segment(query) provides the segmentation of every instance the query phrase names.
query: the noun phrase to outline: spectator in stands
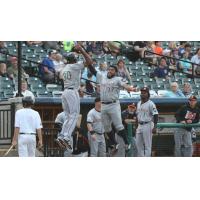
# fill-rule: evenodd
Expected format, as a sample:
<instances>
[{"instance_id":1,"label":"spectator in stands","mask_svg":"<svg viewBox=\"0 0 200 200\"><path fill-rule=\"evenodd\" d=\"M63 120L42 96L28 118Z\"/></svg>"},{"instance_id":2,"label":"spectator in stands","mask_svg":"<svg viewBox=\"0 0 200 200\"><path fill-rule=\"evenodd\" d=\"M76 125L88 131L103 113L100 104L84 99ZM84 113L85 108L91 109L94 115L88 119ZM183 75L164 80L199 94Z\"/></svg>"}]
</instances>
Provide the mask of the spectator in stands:
<instances>
[{"instance_id":1,"label":"spectator in stands","mask_svg":"<svg viewBox=\"0 0 200 200\"><path fill-rule=\"evenodd\" d=\"M164 54L163 53L163 50L161 46L162 46L162 42L158 41L155 41L155 45L154 52L160 55Z\"/></svg>"},{"instance_id":2,"label":"spectator in stands","mask_svg":"<svg viewBox=\"0 0 200 200\"><path fill-rule=\"evenodd\" d=\"M193 93L192 90L191 84L188 82L184 83L183 87L184 85L183 89L183 93L185 97L190 98L188 97L192 96Z\"/></svg>"},{"instance_id":3,"label":"spectator in stands","mask_svg":"<svg viewBox=\"0 0 200 200\"><path fill-rule=\"evenodd\" d=\"M101 63L100 63L99 68L97 68L97 71L101 72L102 74L107 75L107 63L105 62Z\"/></svg>"},{"instance_id":4,"label":"spectator in stands","mask_svg":"<svg viewBox=\"0 0 200 200\"><path fill-rule=\"evenodd\" d=\"M108 42L107 41L103 41L102 46L103 55L104 54L111 54L110 48L108 46Z\"/></svg>"},{"instance_id":5,"label":"spectator in stands","mask_svg":"<svg viewBox=\"0 0 200 200\"><path fill-rule=\"evenodd\" d=\"M180 44L178 48L178 54L181 58L182 56L185 51L185 46L187 42L185 41L180 41Z\"/></svg>"},{"instance_id":6,"label":"spectator in stands","mask_svg":"<svg viewBox=\"0 0 200 200\"><path fill-rule=\"evenodd\" d=\"M144 52L147 48L146 49L146 45L147 47L146 42L142 41L136 41L133 45L133 52L132 59L130 60L135 61L136 61L141 58L144 58Z\"/></svg>"},{"instance_id":7,"label":"spectator in stands","mask_svg":"<svg viewBox=\"0 0 200 200\"><path fill-rule=\"evenodd\" d=\"M200 64L200 49L199 47L196 51L195 55L192 57L191 62L192 62L196 64Z\"/></svg>"},{"instance_id":8,"label":"spectator in stands","mask_svg":"<svg viewBox=\"0 0 200 200\"><path fill-rule=\"evenodd\" d=\"M24 79L21 83L21 92L24 97L27 96L32 96L30 97L34 100L32 101L35 102L35 98L34 94L30 91L28 89L27 83ZM18 96L18 91L15 91L14 94L14 96Z\"/></svg>"},{"instance_id":9,"label":"spectator in stands","mask_svg":"<svg viewBox=\"0 0 200 200\"><path fill-rule=\"evenodd\" d=\"M191 63L187 63L191 61L188 59L189 55L189 53L185 51L183 54L183 58L180 60L184 60L183 61L179 61L179 68L185 73L191 73L192 69L192 67Z\"/></svg>"},{"instance_id":10,"label":"spectator in stands","mask_svg":"<svg viewBox=\"0 0 200 200\"><path fill-rule=\"evenodd\" d=\"M7 68L6 64L2 62L1 64L0 62L0 77L5 77L9 78L9 76L7 72Z\"/></svg>"},{"instance_id":11,"label":"spectator in stands","mask_svg":"<svg viewBox=\"0 0 200 200\"><path fill-rule=\"evenodd\" d=\"M59 73L64 66L66 64L64 64L62 55L59 53L57 53L55 57L55 60L53 60L53 64L54 64L55 71Z\"/></svg>"},{"instance_id":12,"label":"spectator in stands","mask_svg":"<svg viewBox=\"0 0 200 200\"><path fill-rule=\"evenodd\" d=\"M170 97L185 97L181 90L180 91L179 86L177 82L172 82L171 85L170 85L173 96Z\"/></svg>"},{"instance_id":13,"label":"spectator in stands","mask_svg":"<svg viewBox=\"0 0 200 200\"><path fill-rule=\"evenodd\" d=\"M87 76L88 80L86 80L86 86L85 84L86 90L86 92L90 94L94 93L95 84L92 82L91 83L92 79L92 75L93 77L92 73L88 72Z\"/></svg>"},{"instance_id":14,"label":"spectator in stands","mask_svg":"<svg viewBox=\"0 0 200 200\"><path fill-rule=\"evenodd\" d=\"M9 53L7 47L6 42L4 41L0 41L0 52L7 53ZM7 58L7 55L5 54L0 54L0 61L4 61L5 62Z\"/></svg>"},{"instance_id":15,"label":"spectator in stands","mask_svg":"<svg viewBox=\"0 0 200 200\"><path fill-rule=\"evenodd\" d=\"M56 58L57 51L56 50L53 50L49 51L48 57L44 58L44 59L39 67L39 75L40 75L42 80L46 83L54 83L55 81L55 69L54 62L53 62Z\"/></svg>"},{"instance_id":16,"label":"spectator in stands","mask_svg":"<svg viewBox=\"0 0 200 200\"><path fill-rule=\"evenodd\" d=\"M86 89L85 88L85 83L83 82L81 82L79 90L79 95L82 99L84 97L84 93Z\"/></svg>"},{"instance_id":17,"label":"spectator in stands","mask_svg":"<svg viewBox=\"0 0 200 200\"><path fill-rule=\"evenodd\" d=\"M160 78L164 78L168 79L169 78L168 75L169 69L167 65L166 60L163 56L160 60L159 66L154 70L154 76Z\"/></svg>"},{"instance_id":18,"label":"spectator in stands","mask_svg":"<svg viewBox=\"0 0 200 200\"><path fill-rule=\"evenodd\" d=\"M42 44L43 44L43 48L49 50L47 49L52 49L59 50L60 48L60 44L59 46L60 42L56 41L43 41Z\"/></svg>"},{"instance_id":19,"label":"spectator in stands","mask_svg":"<svg viewBox=\"0 0 200 200\"><path fill-rule=\"evenodd\" d=\"M132 85L132 82L130 74L128 70L125 65L125 62L121 59L117 62L118 76L122 77L122 78L127 80L129 83L130 84Z\"/></svg>"},{"instance_id":20,"label":"spectator in stands","mask_svg":"<svg viewBox=\"0 0 200 200\"><path fill-rule=\"evenodd\" d=\"M145 56L145 60L151 62L148 64L156 64L157 63L157 59L155 55L153 54L149 54L151 53L146 52ZM153 41L148 41L147 43L146 50L149 51L154 52L155 44Z\"/></svg>"},{"instance_id":21,"label":"spectator in stands","mask_svg":"<svg viewBox=\"0 0 200 200\"><path fill-rule=\"evenodd\" d=\"M10 78L13 79L17 78L18 76L18 59L15 57L11 57L10 60L11 65L10 66L7 70L8 73ZM25 73L24 69L22 67L21 69L21 75L23 80L27 79L28 77L29 79L29 75Z\"/></svg>"},{"instance_id":22,"label":"spectator in stands","mask_svg":"<svg viewBox=\"0 0 200 200\"><path fill-rule=\"evenodd\" d=\"M185 45L184 52L188 52L189 55L188 56L189 59L191 59L193 55L191 51L192 50L191 45L192 44L186 43Z\"/></svg>"},{"instance_id":23,"label":"spectator in stands","mask_svg":"<svg viewBox=\"0 0 200 200\"><path fill-rule=\"evenodd\" d=\"M91 42L89 42L87 46L87 49L86 49L88 53L91 53L95 55L101 55L102 53L102 46L101 42L93 41Z\"/></svg>"}]
</instances>

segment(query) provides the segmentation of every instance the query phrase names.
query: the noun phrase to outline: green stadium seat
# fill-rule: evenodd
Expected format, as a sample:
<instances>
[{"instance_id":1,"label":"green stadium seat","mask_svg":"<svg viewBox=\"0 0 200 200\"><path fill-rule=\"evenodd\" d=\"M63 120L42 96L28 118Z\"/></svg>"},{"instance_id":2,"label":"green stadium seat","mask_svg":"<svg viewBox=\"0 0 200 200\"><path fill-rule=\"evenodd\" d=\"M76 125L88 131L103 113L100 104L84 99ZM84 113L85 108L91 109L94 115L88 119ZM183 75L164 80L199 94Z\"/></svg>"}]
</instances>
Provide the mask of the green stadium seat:
<instances>
[{"instance_id":1,"label":"green stadium seat","mask_svg":"<svg viewBox=\"0 0 200 200\"><path fill-rule=\"evenodd\" d=\"M47 91L37 91L36 94L37 97L52 97L52 93Z\"/></svg>"},{"instance_id":2,"label":"green stadium seat","mask_svg":"<svg viewBox=\"0 0 200 200\"><path fill-rule=\"evenodd\" d=\"M61 85L53 84L47 84L46 86L46 90L49 92L58 91L62 91L62 86Z\"/></svg>"},{"instance_id":3,"label":"green stadium seat","mask_svg":"<svg viewBox=\"0 0 200 200\"><path fill-rule=\"evenodd\" d=\"M61 97L63 92L61 91L52 91L53 98L54 97Z\"/></svg>"}]
</instances>

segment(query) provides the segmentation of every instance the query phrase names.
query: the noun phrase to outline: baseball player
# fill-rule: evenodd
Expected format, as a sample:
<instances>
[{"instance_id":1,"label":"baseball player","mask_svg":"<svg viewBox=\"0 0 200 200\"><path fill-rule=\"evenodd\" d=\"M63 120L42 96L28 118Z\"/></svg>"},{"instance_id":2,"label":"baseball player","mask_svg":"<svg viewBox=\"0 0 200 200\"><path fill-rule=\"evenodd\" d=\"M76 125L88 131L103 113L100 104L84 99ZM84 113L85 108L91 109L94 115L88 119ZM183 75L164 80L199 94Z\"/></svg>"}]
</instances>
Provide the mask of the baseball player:
<instances>
[{"instance_id":1,"label":"baseball player","mask_svg":"<svg viewBox=\"0 0 200 200\"><path fill-rule=\"evenodd\" d=\"M95 99L95 108L91 109L88 114L87 116L87 120L88 136L90 147L90 156L93 157L98 157L96 156L105 157L106 155L106 145L104 135L104 128L102 123L101 112L101 102L99 97Z\"/></svg>"},{"instance_id":2,"label":"baseball player","mask_svg":"<svg viewBox=\"0 0 200 200\"><path fill-rule=\"evenodd\" d=\"M80 100L78 90L80 86L81 70L85 67L83 66L91 65L92 63L92 59L80 45L76 45L74 48L75 51L82 54L84 57L86 62L84 63L78 63L74 53L69 54L67 57L67 62L68 64L64 67L60 73L60 78L63 79L64 85L64 91L62 95L62 103L64 111L66 115L66 120L63 125L62 130L58 137L56 141L61 148L67 148L71 150L72 152L72 136L71 138L72 133L75 128L78 118L80 110Z\"/></svg>"},{"instance_id":3,"label":"baseball player","mask_svg":"<svg viewBox=\"0 0 200 200\"><path fill-rule=\"evenodd\" d=\"M16 146L17 142L17 138L18 140L18 151L19 157L35 157L36 145L36 134L38 134L39 141L38 143L39 147L42 147L42 136L41 131L42 125L40 116L38 112L30 108L33 104L33 100L30 95L25 97L24 96L22 100L23 106L24 108L17 111L15 115L15 128L12 143L13 146Z\"/></svg>"},{"instance_id":4,"label":"baseball player","mask_svg":"<svg viewBox=\"0 0 200 200\"><path fill-rule=\"evenodd\" d=\"M137 106L137 110L136 112L137 116L137 120L136 139L137 155L141 157L142 156L150 157L151 155L152 141L152 133L156 133L156 127L158 120L158 112L156 107L154 103L150 100L149 101L150 95L149 90L147 87L143 87L142 89L141 87L141 101L138 102Z\"/></svg>"},{"instance_id":5,"label":"baseball player","mask_svg":"<svg viewBox=\"0 0 200 200\"><path fill-rule=\"evenodd\" d=\"M192 136L193 128L191 127L187 127L189 128L177 128L177 129L174 134L175 146L175 156L180 157L180 156L187 157L191 157L193 153L192 146ZM175 116L177 123L189 124L194 123L198 123L200 118L200 110L198 106L197 105L197 100L196 96L192 95L188 100L188 103L180 108L176 113Z\"/></svg>"},{"instance_id":6,"label":"baseball player","mask_svg":"<svg viewBox=\"0 0 200 200\"><path fill-rule=\"evenodd\" d=\"M100 94L102 105L101 107L102 121L105 131L108 135L112 135L112 128L111 126L112 122L118 135L122 137L124 141L126 150L129 150L131 146L128 142L126 133L124 127L122 123L121 113L121 109L119 99L119 93L121 88L124 88L129 91L135 91L135 88L126 84L126 83L122 81L121 77L117 77L116 75L118 71L116 66L114 65L109 66L107 75L106 76L101 73L102 72L97 72L95 68L91 65L88 66L89 70L90 68L91 73L95 75L97 78L97 82L101 83L100 84ZM115 149L118 145L115 141Z\"/></svg>"}]
</instances>

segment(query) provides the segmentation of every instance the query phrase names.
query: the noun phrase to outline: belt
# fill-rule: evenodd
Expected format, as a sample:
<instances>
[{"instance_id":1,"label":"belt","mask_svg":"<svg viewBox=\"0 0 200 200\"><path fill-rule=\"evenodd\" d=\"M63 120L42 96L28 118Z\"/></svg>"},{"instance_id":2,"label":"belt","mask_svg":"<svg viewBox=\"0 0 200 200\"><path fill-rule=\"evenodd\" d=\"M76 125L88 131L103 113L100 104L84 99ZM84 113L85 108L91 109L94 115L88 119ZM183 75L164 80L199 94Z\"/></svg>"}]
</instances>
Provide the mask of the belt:
<instances>
[{"instance_id":1,"label":"belt","mask_svg":"<svg viewBox=\"0 0 200 200\"><path fill-rule=\"evenodd\" d=\"M73 90L75 88L64 88L66 89Z\"/></svg>"},{"instance_id":2,"label":"belt","mask_svg":"<svg viewBox=\"0 0 200 200\"><path fill-rule=\"evenodd\" d=\"M105 133L102 133L94 132L99 135L103 135Z\"/></svg>"},{"instance_id":3,"label":"belt","mask_svg":"<svg viewBox=\"0 0 200 200\"><path fill-rule=\"evenodd\" d=\"M151 121L147 122L137 122L141 125L143 125L149 123Z\"/></svg>"},{"instance_id":4,"label":"belt","mask_svg":"<svg viewBox=\"0 0 200 200\"><path fill-rule=\"evenodd\" d=\"M107 102L102 101L102 104L109 104L116 103L116 100Z\"/></svg>"},{"instance_id":5,"label":"belt","mask_svg":"<svg viewBox=\"0 0 200 200\"><path fill-rule=\"evenodd\" d=\"M36 135L36 133L18 133L21 135Z\"/></svg>"}]
</instances>

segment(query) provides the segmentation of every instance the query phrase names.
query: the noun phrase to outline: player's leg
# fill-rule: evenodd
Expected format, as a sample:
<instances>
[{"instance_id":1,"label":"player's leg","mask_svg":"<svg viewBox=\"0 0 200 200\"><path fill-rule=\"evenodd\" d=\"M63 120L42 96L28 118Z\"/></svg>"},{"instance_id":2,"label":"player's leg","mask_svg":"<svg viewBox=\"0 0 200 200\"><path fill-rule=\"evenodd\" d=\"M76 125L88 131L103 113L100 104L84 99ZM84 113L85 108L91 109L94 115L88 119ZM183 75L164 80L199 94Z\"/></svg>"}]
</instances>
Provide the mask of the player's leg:
<instances>
[{"instance_id":1,"label":"player's leg","mask_svg":"<svg viewBox=\"0 0 200 200\"><path fill-rule=\"evenodd\" d=\"M115 133L112 129L112 121L109 114L108 113L108 105L104 106L102 106L101 113L102 124L103 124L105 132L105 136L107 141L107 145L108 149L109 147L113 149L114 149L114 151L114 153L113 151L114 154L117 149L118 144L117 143L115 137Z\"/></svg>"},{"instance_id":2,"label":"player's leg","mask_svg":"<svg viewBox=\"0 0 200 200\"><path fill-rule=\"evenodd\" d=\"M142 130L140 125L139 125L136 131L136 141L137 155L139 157L144 157L144 143Z\"/></svg>"},{"instance_id":3,"label":"player's leg","mask_svg":"<svg viewBox=\"0 0 200 200\"><path fill-rule=\"evenodd\" d=\"M192 135L190 131L184 130L183 141L184 148L183 151L183 156L186 157L192 157L193 152L192 143Z\"/></svg>"},{"instance_id":4,"label":"player's leg","mask_svg":"<svg viewBox=\"0 0 200 200\"><path fill-rule=\"evenodd\" d=\"M114 126L117 132L117 134L123 138L125 145L128 145L128 141L126 132L122 123L121 112L121 108L119 103L115 103L115 104L110 105L110 107L108 111Z\"/></svg>"},{"instance_id":5,"label":"player's leg","mask_svg":"<svg viewBox=\"0 0 200 200\"><path fill-rule=\"evenodd\" d=\"M90 148L90 157L97 157L98 155L98 145L97 134L96 136L96 140L93 140L90 133L89 135L88 133L88 137Z\"/></svg>"},{"instance_id":6,"label":"player's leg","mask_svg":"<svg viewBox=\"0 0 200 200\"><path fill-rule=\"evenodd\" d=\"M180 128L177 128L174 133L175 148L175 156L177 157L181 157L182 156L181 152L182 140L182 133L184 130Z\"/></svg>"},{"instance_id":7,"label":"player's leg","mask_svg":"<svg viewBox=\"0 0 200 200\"><path fill-rule=\"evenodd\" d=\"M106 157L106 146L105 139L104 135L98 135L98 151L99 157Z\"/></svg>"},{"instance_id":8,"label":"player's leg","mask_svg":"<svg viewBox=\"0 0 200 200\"><path fill-rule=\"evenodd\" d=\"M65 90L63 95L62 98L64 107L63 108L66 114L67 114L67 118L63 125L63 127L61 133L61 134L66 141L69 141L71 138L72 133L74 130L79 116L80 108L80 100L78 92L75 90Z\"/></svg>"},{"instance_id":9,"label":"player's leg","mask_svg":"<svg viewBox=\"0 0 200 200\"><path fill-rule=\"evenodd\" d=\"M142 129L143 134L144 146L144 155L145 157L149 157L151 156L152 144L152 135L153 123L147 123L149 124L142 125L143 131Z\"/></svg>"},{"instance_id":10,"label":"player's leg","mask_svg":"<svg viewBox=\"0 0 200 200\"><path fill-rule=\"evenodd\" d=\"M18 138L18 151L19 157L28 157L27 141L27 135L19 135Z\"/></svg>"},{"instance_id":11,"label":"player's leg","mask_svg":"<svg viewBox=\"0 0 200 200\"><path fill-rule=\"evenodd\" d=\"M34 135L30 135L28 139L29 139L27 144L28 154L29 157L35 157L36 147L36 137Z\"/></svg>"}]
</instances>

